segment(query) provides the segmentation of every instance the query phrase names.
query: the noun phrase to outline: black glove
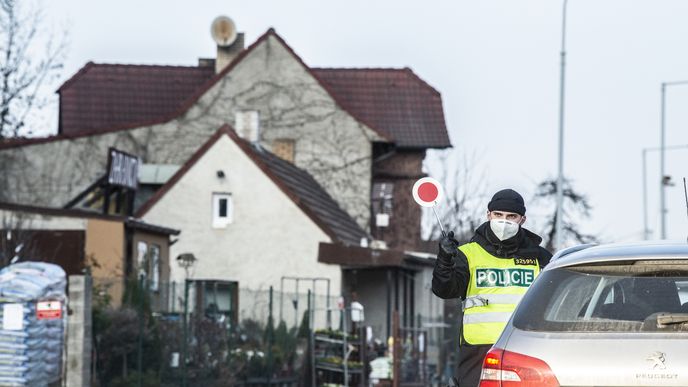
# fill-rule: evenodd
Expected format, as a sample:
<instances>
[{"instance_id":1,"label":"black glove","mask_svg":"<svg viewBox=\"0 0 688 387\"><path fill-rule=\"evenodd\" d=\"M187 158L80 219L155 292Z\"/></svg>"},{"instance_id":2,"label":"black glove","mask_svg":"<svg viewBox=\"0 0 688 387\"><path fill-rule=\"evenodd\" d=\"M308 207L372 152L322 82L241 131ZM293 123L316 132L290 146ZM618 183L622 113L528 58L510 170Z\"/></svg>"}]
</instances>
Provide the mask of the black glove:
<instances>
[{"instance_id":1,"label":"black glove","mask_svg":"<svg viewBox=\"0 0 688 387\"><path fill-rule=\"evenodd\" d=\"M453 260L458 254L458 249L459 243L454 237L454 233L455 232L451 231L447 234L442 236L439 242L439 247L438 260L443 264L447 266L453 266Z\"/></svg>"}]
</instances>

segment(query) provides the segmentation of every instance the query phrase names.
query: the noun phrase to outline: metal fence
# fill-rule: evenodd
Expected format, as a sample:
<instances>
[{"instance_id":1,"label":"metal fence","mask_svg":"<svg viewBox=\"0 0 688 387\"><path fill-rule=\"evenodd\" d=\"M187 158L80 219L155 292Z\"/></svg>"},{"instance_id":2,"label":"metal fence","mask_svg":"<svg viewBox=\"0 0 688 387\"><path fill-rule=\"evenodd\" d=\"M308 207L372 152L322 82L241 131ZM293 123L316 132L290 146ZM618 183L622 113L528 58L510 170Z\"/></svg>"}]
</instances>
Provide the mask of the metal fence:
<instances>
[{"instance_id":1,"label":"metal fence","mask_svg":"<svg viewBox=\"0 0 688 387\"><path fill-rule=\"evenodd\" d=\"M437 360L447 343L446 326L440 317L417 315L412 326L398 326L394 340L373 340L364 322L356 322L349 307L342 309L334 297L278 291L271 289L246 289L227 281L198 281L159 283L153 288L144 280L126 282L120 279L94 278L94 303L93 308L95 385L104 387L137 386L244 386L255 385L304 386L328 382L368 385L371 361L392 356L389 342L398 342L400 367L398 374L400 385L438 385L441 380ZM344 367L354 376L344 380L339 370ZM327 346L334 343L342 344L344 331L348 341L346 345ZM357 353L345 354L352 345ZM328 368L341 375L333 377Z\"/></svg>"},{"instance_id":2,"label":"metal fence","mask_svg":"<svg viewBox=\"0 0 688 387\"><path fill-rule=\"evenodd\" d=\"M94 384L105 387L134 386L189 386L296 385L298 381L307 379L307 366L308 340L312 328L307 305L314 303L328 305L325 296L308 298L308 294L281 293L270 289L260 290L239 288L236 283L224 281L198 281L159 283L154 287L144 280L132 281L110 278L94 278L94 355L96 380ZM316 324L326 327L327 318L317 318ZM285 307L279 308L280 300ZM280 308L283 319L279 319Z\"/></svg>"}]
</instances>

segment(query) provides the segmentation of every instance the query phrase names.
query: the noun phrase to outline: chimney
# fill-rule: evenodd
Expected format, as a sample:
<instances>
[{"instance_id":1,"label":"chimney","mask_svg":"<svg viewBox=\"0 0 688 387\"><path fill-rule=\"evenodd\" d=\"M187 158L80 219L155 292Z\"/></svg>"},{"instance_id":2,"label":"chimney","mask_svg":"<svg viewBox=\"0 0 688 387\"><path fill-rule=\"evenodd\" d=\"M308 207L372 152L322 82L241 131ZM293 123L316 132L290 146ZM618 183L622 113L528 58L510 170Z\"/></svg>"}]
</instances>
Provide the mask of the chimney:
<instances>
[{"instance_id":1,"label":"chimney","mask_svg":"<svg viewBox=\"0 0 688 387\"><path fill-rule=\"evenodd\" d=\"M211 29L211 34L213 39L217 45L217 54L215 62L215 68L216 74L220 72L235 58L239 55L244 48L244 34L238 32L235 24L229 17L223 16L219 16L212 22Z\"/></svg>"},{"instance_id":2,"label":"chimney","mask_svg":"<svg viewBox=\"0 0 688 387\"><path fill-rule=\"evenodd\" d=\"M208 67L211 68L215 68L215 58L198 58L198 67L202 67L204 68Z\"/></svg>"},{"instance_id":3,"label":"chimney","mask_svg":"<svg viewBox=\"0 0 688 387\"><path fill-rule=\"evenodd\" d=\"M229 46L223 47L217 44L217 54L215 62L215 68L216 74L220 72L235 58L243 51L244 47L244 33L238 33L235 42Z\"/></svg>"}]
</instances>

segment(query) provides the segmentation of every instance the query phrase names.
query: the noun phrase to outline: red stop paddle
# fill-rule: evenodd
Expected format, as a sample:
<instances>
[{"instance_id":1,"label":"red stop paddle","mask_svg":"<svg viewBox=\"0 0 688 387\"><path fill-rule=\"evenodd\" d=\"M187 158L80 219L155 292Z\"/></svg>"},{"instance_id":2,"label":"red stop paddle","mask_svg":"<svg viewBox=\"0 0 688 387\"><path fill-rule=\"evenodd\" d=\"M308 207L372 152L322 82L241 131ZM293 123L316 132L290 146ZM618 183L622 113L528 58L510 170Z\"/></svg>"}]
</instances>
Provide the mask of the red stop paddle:
<instances>
[{"instance_id":1,"label":"red stop paddle","mask_svg":"<svg viewBox=\"0 0 688 387\"><path fill-rule=\"evenodd\" d=\"M430 177L426 177L418 180L414 185L412 190L413 198L420 206L432 208L440 227L442 235L446 235L443 226L435 209L435 207L442 197L443 191L441 186L438 181Z\"/></svg>"}]
</instances>

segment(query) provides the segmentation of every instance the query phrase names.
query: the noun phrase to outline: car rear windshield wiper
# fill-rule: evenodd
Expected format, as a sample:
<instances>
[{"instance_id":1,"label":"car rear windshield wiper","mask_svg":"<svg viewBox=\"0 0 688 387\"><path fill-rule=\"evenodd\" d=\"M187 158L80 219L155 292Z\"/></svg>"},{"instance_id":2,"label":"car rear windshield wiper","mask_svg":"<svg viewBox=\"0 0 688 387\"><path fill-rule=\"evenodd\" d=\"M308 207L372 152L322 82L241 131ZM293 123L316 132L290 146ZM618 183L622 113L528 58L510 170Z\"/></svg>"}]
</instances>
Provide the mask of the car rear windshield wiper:
<instances>
[{"instance_id":1,"label":"car rear windshield wiper","mask_svg":"<svg viewBox=\"0 0 688 387\"><path fill-rule=\"evenodd\" d=\"M659 328L670 325L676 325L681 324L688 323L688 313L664 313L657 316L657 327Z\"/></svg>"}]
</instances>

